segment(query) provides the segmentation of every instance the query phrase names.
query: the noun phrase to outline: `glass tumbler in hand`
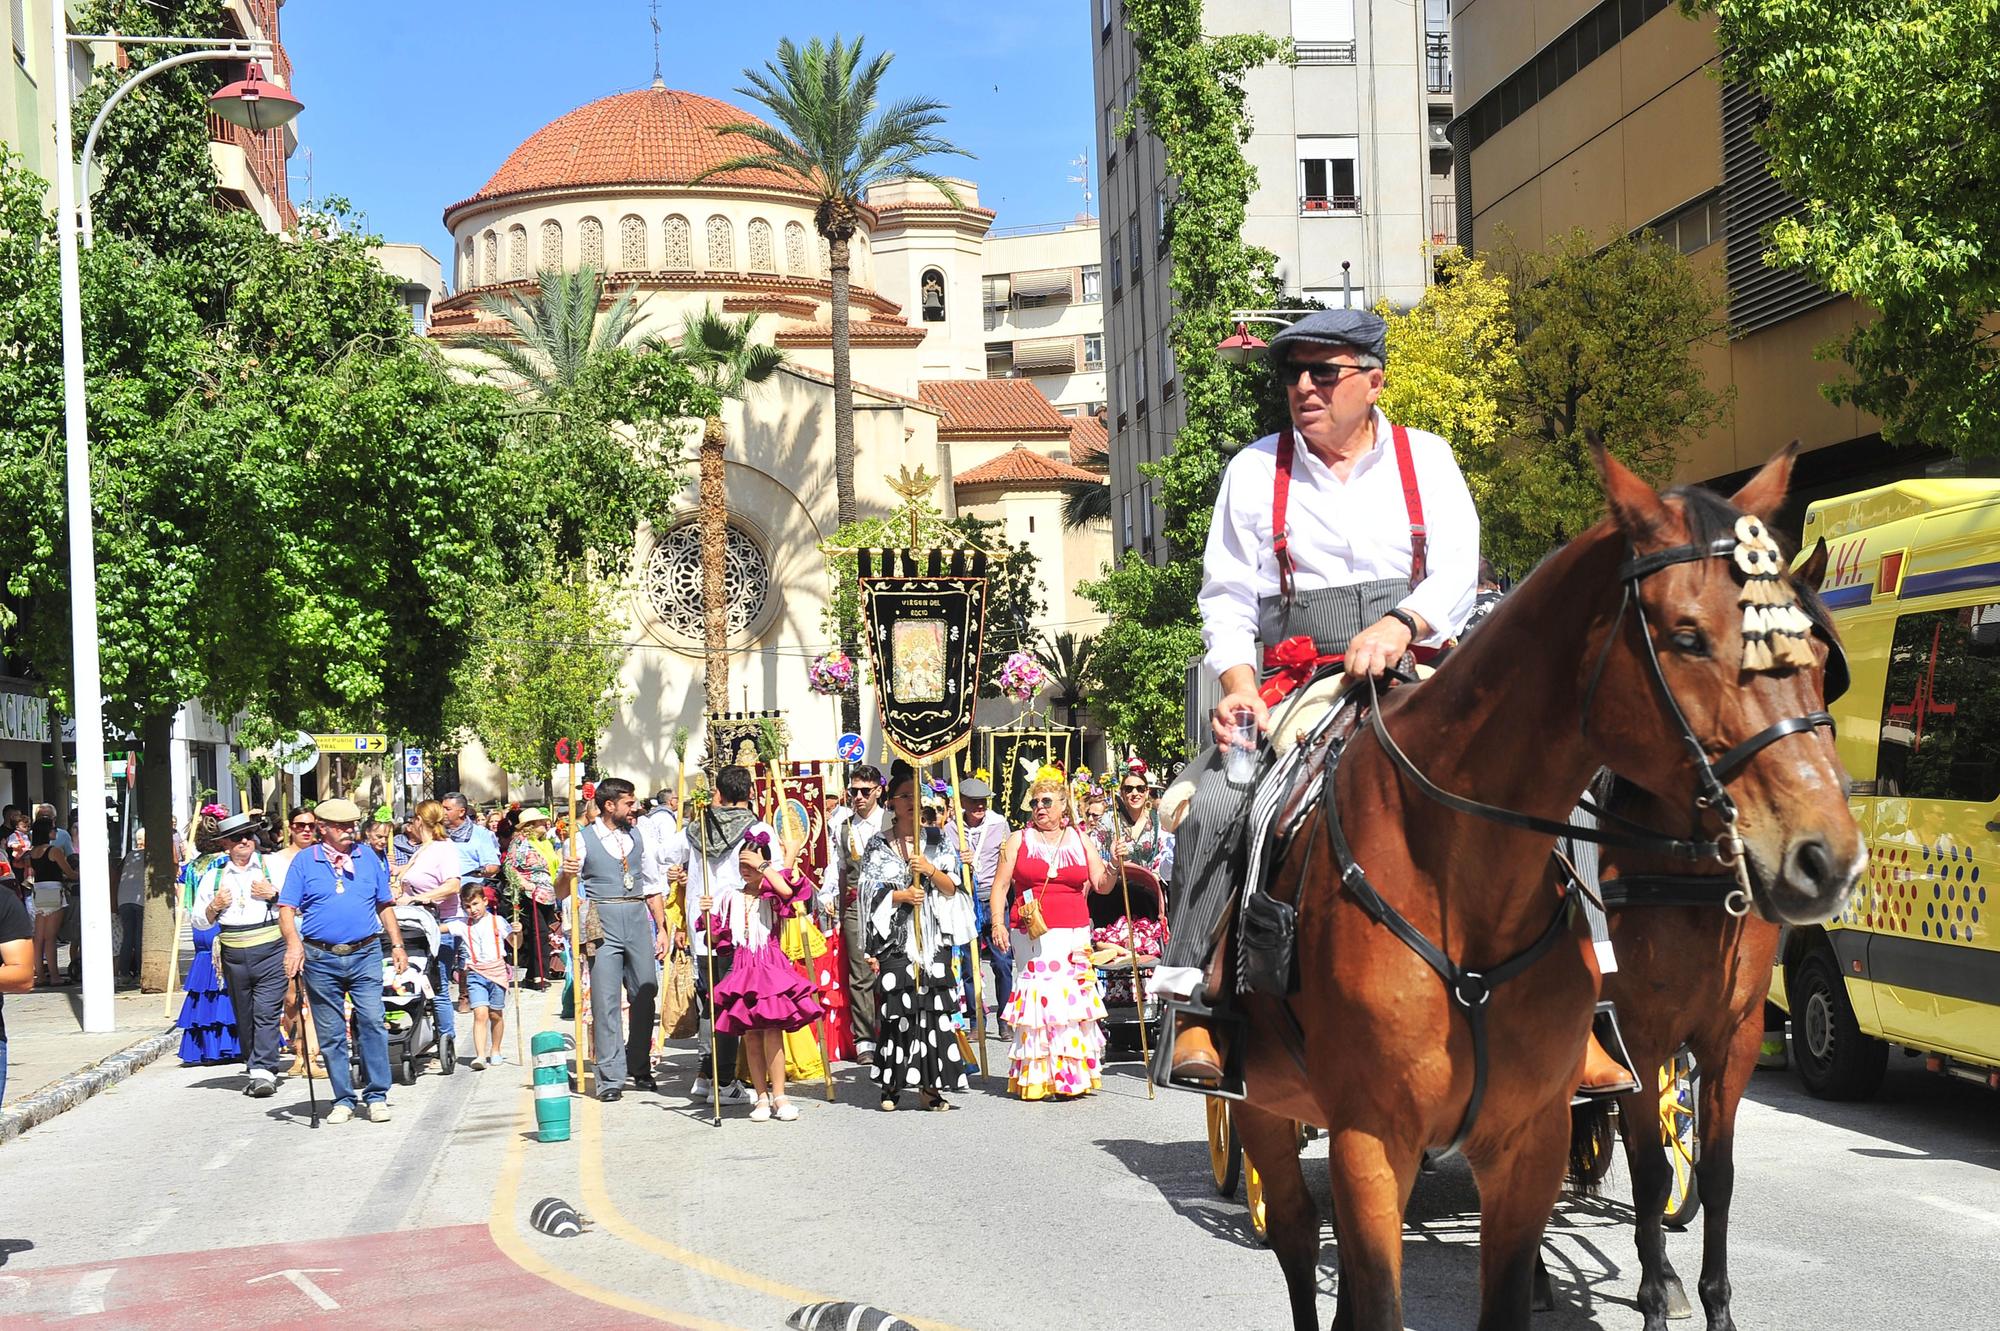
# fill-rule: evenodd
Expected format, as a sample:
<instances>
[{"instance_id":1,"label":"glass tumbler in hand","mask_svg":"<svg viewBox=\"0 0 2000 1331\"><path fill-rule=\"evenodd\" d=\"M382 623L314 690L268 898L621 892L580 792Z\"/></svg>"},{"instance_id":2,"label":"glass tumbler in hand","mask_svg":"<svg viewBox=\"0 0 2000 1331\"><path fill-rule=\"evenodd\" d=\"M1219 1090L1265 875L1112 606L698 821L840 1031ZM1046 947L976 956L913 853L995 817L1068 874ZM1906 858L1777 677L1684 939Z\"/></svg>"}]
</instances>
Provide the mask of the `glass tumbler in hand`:
<instances>
[{"instance_id":1,"label":"glass tumbler in hand","mask_svg":"<svg viewBox=\"0 0 2000 1331\"><path fill-rule=\"evenodd\" d=\"M1247 707L1239 707L1234 710L1229 730L1229 745L1224 756L1225 777L1231 784L1246 785L1253 783L1259 766L1261 739L1253 711Z\"/></svg>"}]
</instances>

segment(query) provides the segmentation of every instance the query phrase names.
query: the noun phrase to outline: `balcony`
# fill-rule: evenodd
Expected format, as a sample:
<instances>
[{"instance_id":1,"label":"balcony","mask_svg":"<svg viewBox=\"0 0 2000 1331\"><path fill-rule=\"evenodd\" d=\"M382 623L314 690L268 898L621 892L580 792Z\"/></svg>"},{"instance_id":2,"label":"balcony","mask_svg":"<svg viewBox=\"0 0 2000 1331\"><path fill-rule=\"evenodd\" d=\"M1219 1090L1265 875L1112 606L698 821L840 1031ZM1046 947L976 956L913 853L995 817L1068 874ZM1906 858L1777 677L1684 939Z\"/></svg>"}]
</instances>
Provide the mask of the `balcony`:
<instances>
[{"instance_id":1,"label":"balcony","mask_svg":"<svg viewBox=\"0 0 2000 1331\"><path fill-rule=\"evenodd\" d=\"M1445 32L1431 32L1426 34L1425 49L1426 57L1427 91L1434 95L1450 95L1453 91L1453 80L1450 47L1451 43L1450 34Z\"/></svg>"},{"instance_id":2,"label":"balcony","mask_svg":"<svg viewBox=\"0 0 2000 1331\"><path fill-rule=\"evenodd\" d=\"M1457 213L1454 195L1431 195L1429 201L1430 231L1433 245L1440 247L1457 245L1456 227Z\"/></svg>"},{"instance_id":3,"label":"balcony","mask_svg":"<svg viewBox=\"0 0 2000 1331\"><path fill-rule=\"evenodd\" d=\"M1358 196L1346 195L1307 195L1299 198L1299 214L1303 217L1311 217L1335 215L1357 215L1360 211L1360 201Z\"/></svg>"},{"instance_id":4,"label":"balcony","mask_svg":"<svg viewBox=\"0 0 2000 1331\"><path fill-rule=\"evenodd\" d=\"M1312 65L1353 65L1356 61L1356 43L1352 40L1326 42L1298 42L1294 44L1296 63L1301 66Z\"/></svg>"}]
</instances>

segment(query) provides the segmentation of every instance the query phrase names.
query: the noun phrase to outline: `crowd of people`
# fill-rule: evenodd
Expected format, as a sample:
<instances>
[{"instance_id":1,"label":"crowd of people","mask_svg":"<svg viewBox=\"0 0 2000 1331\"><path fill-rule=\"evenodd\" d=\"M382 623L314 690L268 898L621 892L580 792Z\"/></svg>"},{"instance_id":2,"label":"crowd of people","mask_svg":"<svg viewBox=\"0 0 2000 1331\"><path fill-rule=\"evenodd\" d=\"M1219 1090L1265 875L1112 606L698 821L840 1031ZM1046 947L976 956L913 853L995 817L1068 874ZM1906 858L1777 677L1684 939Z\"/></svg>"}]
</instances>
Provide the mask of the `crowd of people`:
<instances>
[{"instance_id":1,"label":"crowd of people","mask_svg":"<svg viewBox=\"0 0 2000 1331\"><path fill-rule=\"evenodd\" d=\"M259 813L205 807L191 829L181 887L195 948L179 1013L185 1062L243 1065L245 1095L268 1097L287 1075L325 1078L329 1121L386 1120L395 996L421 992L435 1019L438 1058L469 1043L474 1070L505 1062L506 1009L515 992L563 984L564 1016L575 1000L571 932L580 933L591 1029L591 1094L613 1103L630 1090L654 1091L663 968L679 955L691 960L696 1010L712 1040L685 1090L693 1098L749 1107L751 1121L793 1121L785 1035L826 1026L834 1010L885 1111L905 1103L947 1111L977 1062L971 1034L984 1024L1007 1041L1006 1086L1023 1100L1074 1099L1100 1085L1105 1011L1089 899L1117 888L1119 863L1168 877L1173 848L1144 765L1133 764L1111 792L1046 768L1032 785L1018 829L997 807L983 775L962 782L963 828L955 825L941 788L898 761L889 773L858 763L826 801L821 847L786 838L755 809L752 772L726 766L684 818L675 791L642 801L628 781L604 779L588 791L575 828L535 807L478 811L460 794L421 802L397 822L337 798L293 811L281 834ZM32 823L24 856L31 883L65 874L69 853ZM435 939L434 960L411 961L404 937L418 928ZM834 949L846 952L838 975L816 969ZM1095 936L1132 936L1125 920ZM1143 920L1157 948L1159 921Z\"/></svg>"}]
</instances>

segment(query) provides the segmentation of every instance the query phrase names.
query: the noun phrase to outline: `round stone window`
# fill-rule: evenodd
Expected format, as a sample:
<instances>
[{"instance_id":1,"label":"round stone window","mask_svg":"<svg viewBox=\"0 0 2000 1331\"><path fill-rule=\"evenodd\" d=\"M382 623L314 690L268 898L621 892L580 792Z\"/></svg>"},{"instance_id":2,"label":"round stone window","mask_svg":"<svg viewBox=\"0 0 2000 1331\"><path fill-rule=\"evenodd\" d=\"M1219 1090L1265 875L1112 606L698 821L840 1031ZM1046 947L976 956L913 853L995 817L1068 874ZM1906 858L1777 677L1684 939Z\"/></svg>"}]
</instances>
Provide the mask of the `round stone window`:
<instances>
[{"instance_id":1,"label":"round stone window","mask_svg":"<svg viewBox=\"0 0 2000 1331\"><path fill-rule=\"evenodd\" d=\"M705 606L702 594L700 524L690 521L672 528L656 542L645 567L645 594L653 613L668 631L697 643L703 639ZM769 592L769 567L763 551L749 535L733 525L726 527L724 584L726 604L726 635L736 639L757 622L764 609Z\"/></svg>"}]
</instances>

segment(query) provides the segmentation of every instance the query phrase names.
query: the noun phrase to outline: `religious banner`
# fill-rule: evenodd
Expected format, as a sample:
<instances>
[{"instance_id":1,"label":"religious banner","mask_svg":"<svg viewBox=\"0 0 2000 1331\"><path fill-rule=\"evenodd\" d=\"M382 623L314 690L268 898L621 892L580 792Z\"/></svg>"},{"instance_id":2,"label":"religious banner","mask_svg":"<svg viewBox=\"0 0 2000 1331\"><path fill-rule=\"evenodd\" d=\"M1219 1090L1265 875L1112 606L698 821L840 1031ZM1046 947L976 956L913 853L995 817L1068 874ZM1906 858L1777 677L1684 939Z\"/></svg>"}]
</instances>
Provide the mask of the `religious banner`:
<instances>
[{"instance_id":1,"label":"religious banner","mask_svg":"<svg viewBox=\"0 0 2000 1331\"><path fill-rule=\"evenodd\" d=\"M1074 772L1081 753L1082 731L1073 728L1054 727L1038 729L996 729L980 731L996 809L1006 816L1015 817L1025 810L1029 790L1038 771L1046 764L1058 765L1066 775Z\"/></svg>"},{"instance_id":2,"label":"religious banner","mask_svg":"<svg viewBox=\"0 0 2000 1331\"><path fill-rule=\"evenodd\" d=\"M777 724L781 744L788 743L789 729L781 711L744 711L708 715L705 721L706 748L702 768L712 773L727 765L739 765L753 769L759 764L758 743L766 720Z\"/></svg>"},{"instance_id":3,"label":"religious banner","mask_svg":"<svg viewBox=\"0 0 2000 1331\"><path fill-rule=\"evenodd\" d=\"M965 551L864 550L857 552L859 585L885 739L892 753L922 765L958 751L970 742L976 701L987 587L985 554Z\"/></svg>"},{"instance_id":4,"label":"religious banner","mask_svg":"<svg viewBox=\"0 0 2000 1331\"><path fill-rule=\"evenodd\" d=\"M824 779L816 763L784 763L783 768L785 795L784 823L780 824L774 783L768 768L761 765L756 768L754 804L763 819L779 829L788 842L796 838L805 846L798 864L817 882L822 880L827 867L828 845L823 807Z\"/></svg>"}]
</instances>

